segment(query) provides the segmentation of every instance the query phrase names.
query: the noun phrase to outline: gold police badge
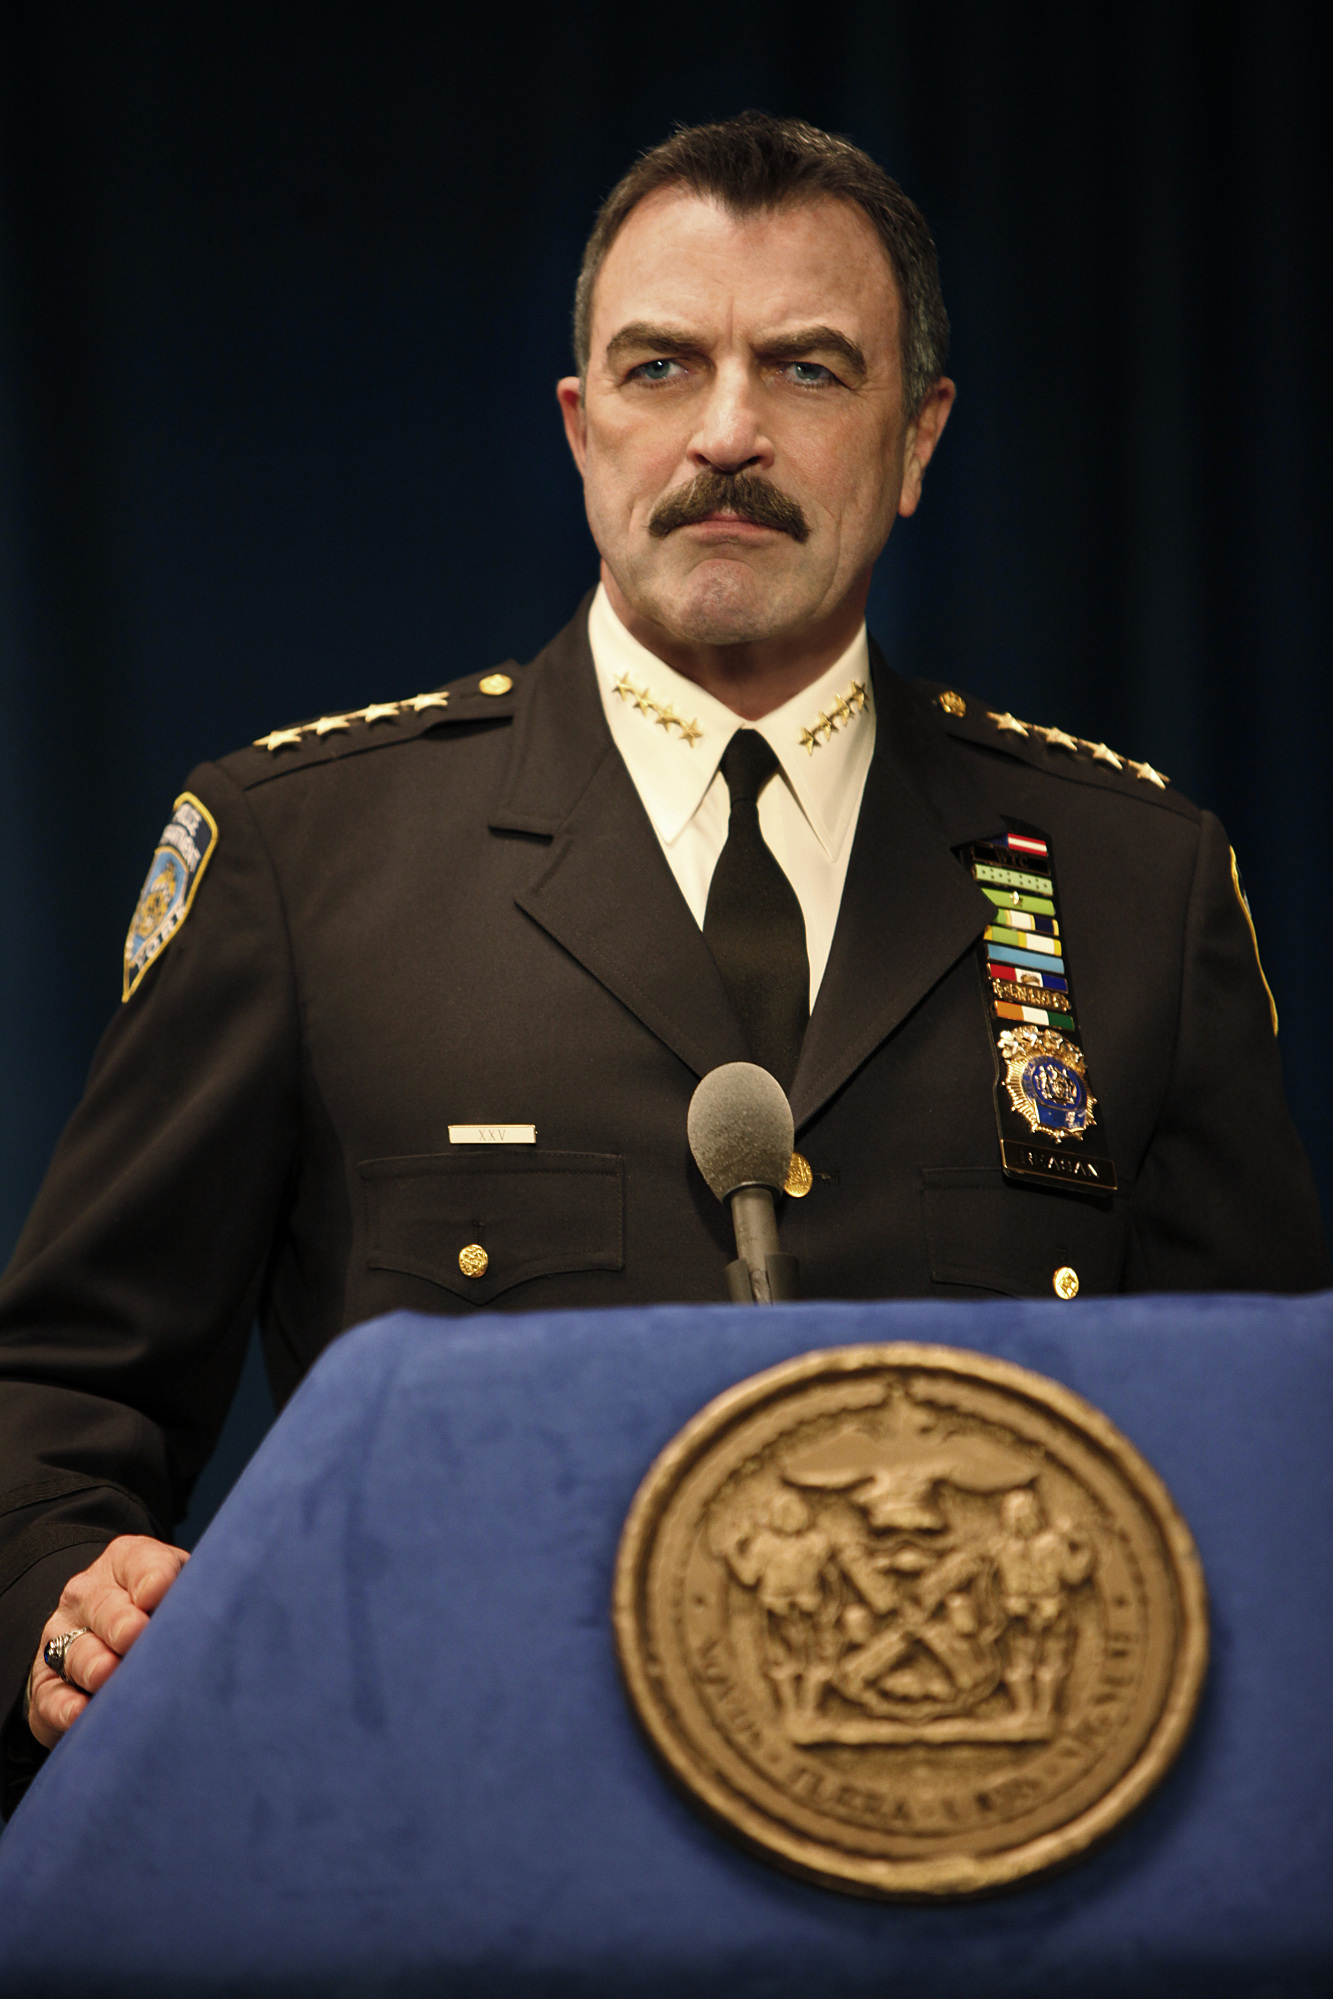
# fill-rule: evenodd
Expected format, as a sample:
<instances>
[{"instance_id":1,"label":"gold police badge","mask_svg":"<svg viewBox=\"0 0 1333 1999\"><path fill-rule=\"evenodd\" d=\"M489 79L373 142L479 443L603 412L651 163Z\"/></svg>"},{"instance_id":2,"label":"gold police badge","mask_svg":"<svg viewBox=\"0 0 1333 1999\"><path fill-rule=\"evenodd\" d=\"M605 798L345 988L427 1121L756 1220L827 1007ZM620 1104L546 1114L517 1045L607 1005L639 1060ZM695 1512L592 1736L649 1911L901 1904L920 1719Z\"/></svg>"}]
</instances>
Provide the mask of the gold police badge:
<instances>
[{"instance_id":1,"label":"gold police badge","mask_svg":"<svg viewBox=\"0 0 1333 1999\"><path fill-rule=\"evenodd\" d=\"M1086 1063L1082 1050L1066 1036L1051 1029L1025 1025L999 1033L997 1046L1006 1066L1004 1085L1011 1105L1033 1131L1061 1142L1068 1136L1080 1136L1095 1123L1096 1099L1087 1086Z\"/></svg>"},{"instance_id":2,"label":"gold police badge","mask_svg":"<svg viewBox=\"0 0 1333 1999\"><path fill-rule=\"evenodd\" d=\"M1205 1674L1208 1637L1204 1580L1188 1529L1154 1471L1105 1417L1064 1386L1006 1362L952 1348L898 1343L810 1353L737 1385L704 1409L664 1450L639 1489L622 1535L614 1591L615 1630L628 1693L656 1749L701 1804L766 1857L833 1887L874 1895L955 1896L991 1889L1068 1861L1111 1830L1157 1785L1186 1738Z\"/></svg>"}]
</instances>

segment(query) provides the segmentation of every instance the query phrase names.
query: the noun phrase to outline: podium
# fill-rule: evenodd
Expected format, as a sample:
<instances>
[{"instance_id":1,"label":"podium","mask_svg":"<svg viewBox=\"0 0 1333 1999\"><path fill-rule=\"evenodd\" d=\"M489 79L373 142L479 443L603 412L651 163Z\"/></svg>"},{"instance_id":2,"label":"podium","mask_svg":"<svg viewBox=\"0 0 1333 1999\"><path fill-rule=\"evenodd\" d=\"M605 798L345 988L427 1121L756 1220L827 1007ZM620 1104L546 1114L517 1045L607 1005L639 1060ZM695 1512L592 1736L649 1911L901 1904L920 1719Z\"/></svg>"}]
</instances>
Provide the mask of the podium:
<instances>
[{"instance_id":1,"label":"podium","mask_svg":"<svg viewBox=\"0 0 1333 1999\"><path fill-rule=\"evenodd\" d=\"M553 1994L802 1999L910 1992L917 1999L1052 1999L1052 1995L1312 1999L1333 1983L1333 1295L1294 1300L1248 1297L692 1308L440 1320L399 1315L351 1331L325 1355L265 1442L133 1654L51 1758L0 1843L0 1992L134 1992ZM661 1446L718 1391L813 1347L899 1339L940 1342L1010 1359L1073 1387L1116 1422L1162 1475L1195 1534L1211 1590L1213 1660L1198 1720L1180 1760L1134 1821L1064 1873L987 1900L932 1906L864 1902L787 1877L726 1839L670 1785L637 1727L619 1683L607 1603L620 1528L639 1481Z\"/></svg>"}]
</instances>

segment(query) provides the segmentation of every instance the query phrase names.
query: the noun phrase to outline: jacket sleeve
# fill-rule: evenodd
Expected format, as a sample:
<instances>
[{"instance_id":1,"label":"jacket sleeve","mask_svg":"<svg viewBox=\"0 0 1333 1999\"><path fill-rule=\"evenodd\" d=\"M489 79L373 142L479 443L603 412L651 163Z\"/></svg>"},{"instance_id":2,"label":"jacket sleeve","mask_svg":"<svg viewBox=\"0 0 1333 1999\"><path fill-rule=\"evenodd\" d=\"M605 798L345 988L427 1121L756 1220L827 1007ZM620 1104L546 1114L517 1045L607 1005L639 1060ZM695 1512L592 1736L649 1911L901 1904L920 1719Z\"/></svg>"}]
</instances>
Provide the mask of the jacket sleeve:
<instances>
[{"instance_id":1,"label":"jacket sleeve","mask_svg":"<svg viewBox=\"0 0 1333 1999\"><path fill-rule=\"evenodd\" d=\"M216 820L218 835L184 920L119 1010L98 1047L84 1096L59 1144L0 1291L0 1716L21 1696L40 1632L66 1581L115 1536L129 1532L168 1537L214 1444L235 1388L295 1154L297 1122L298 1029L289 943L276 879L245 796L216 766L202 766L188 784Z\"/></svg>"},{"instance_id":2,"label":"jacket sleeve","mask_svg":"<svg viewBox=\"0 0 1333 1999\"><path fill-rule=\"evenodd\" d=\"M1236 1290L1290 1293L1318 1289L1330 1283L1330 1266L1313 1177L1286 1107L1272 1005L1224 831L1214 816L1205 812L1189 902L1177 1036L1168 1091L1133 1193L1134 1228L1127 1282L1128 1290Z\"/></svg>"}]
</instances>

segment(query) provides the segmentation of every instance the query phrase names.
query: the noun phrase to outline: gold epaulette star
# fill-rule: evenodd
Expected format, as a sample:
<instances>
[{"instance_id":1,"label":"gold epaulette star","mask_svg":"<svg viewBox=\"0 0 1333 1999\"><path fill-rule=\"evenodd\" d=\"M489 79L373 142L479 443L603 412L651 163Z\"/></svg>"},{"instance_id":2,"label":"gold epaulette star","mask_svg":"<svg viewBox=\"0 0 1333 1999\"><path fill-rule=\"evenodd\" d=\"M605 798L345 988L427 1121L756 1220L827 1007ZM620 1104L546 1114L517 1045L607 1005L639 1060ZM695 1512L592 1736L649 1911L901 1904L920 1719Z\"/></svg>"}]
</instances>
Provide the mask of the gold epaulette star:
<instances>
[{"instance_id":1,"label":"gold epaulette star","mask_svg":"<svg viewBox=\"0 0 1333 1999\"><path fill-rule=\"evenodd\" d=\"M443 691L420 694L401 705L409 707L416 713L432 708L445 708L448 704L448 693Z\"/></svg>"},{"instance_id":2,"label":"gold epaulette star","mask_svg":"<svg viewBox=\"0 0 1333 1999\"><path fill-rule=\"evenodd\" d=\"M362 720L368 725L387 720L396 720L400 710L400 703L394 702L371 704L359 712Z\"/></svg>"},{"instance_id":3,"label":"gold epaulette star","mask_svg":"<svg viewBox=\"0 0 1333 1999\"><path fill-rule=\"evenodd\" d=\"M1013 732L1025 738L1029 733L1029 726L1015 718L1009 711L1002 713L988 712L988 718L1000 732Z\"/></svg>"},{"instance_id":4,"label":"gold epaulette star","mask_svg":"<svg viewBox=\"0 0 1333 1999\"><path fill-rule=\"evenodd\" d=\"M254 746L264 749L271 754L285 748L299 746L301 739L301 728L274 729L267 735L255 740Z\"/></svg>"},{"instance_id":5,"label":"gold epaulette star","mask_svg":"<svg viewBox=\"0 0 1333 1999\"><path fill-rule=\"evenodd\" d=\"M350 726L349 716L345 715L323 716L312 725L313 733L322 738L331 732L348 730Z\"/></svg>"},{"instance_id":6,"label":"gold epaulette star","mask_svg":"<svg viewBox=\"0 0 1333 1999\"><path fill-rule=\"evenodd\" d=\"M1138 762L1127 759L1128 766L1134 773L1137 779L1149 783L1158 788L1165 789L1169 781L1164 774L1157 771L1148 762Z\"/></svg>"},{"instance_id":7,"label":"gold epaulette star","mask_svg":"<svg viewBox=\"0 0 1333 1999\"><path fill-rule=\"evenodd\" d=\"M1093 743L1084 741L1081 746L1087 750L1095 761L1103 762L1118 770L1123 767L1123 760L1104 743Z\"/></svg>"},{"instance_id":8,"label":"gold epaulette star","mask_svg":"<svg viewBox=\"0 0 1333 1999\"><path fill-rule=\"evenodd\" d=\"M1052 727L1042 727L1034 725L1035 733L1039 734L1049 747L1064 749L1076 755L1079 745L1077 739L1061 729Z\"/></svg>"}]
</instances>

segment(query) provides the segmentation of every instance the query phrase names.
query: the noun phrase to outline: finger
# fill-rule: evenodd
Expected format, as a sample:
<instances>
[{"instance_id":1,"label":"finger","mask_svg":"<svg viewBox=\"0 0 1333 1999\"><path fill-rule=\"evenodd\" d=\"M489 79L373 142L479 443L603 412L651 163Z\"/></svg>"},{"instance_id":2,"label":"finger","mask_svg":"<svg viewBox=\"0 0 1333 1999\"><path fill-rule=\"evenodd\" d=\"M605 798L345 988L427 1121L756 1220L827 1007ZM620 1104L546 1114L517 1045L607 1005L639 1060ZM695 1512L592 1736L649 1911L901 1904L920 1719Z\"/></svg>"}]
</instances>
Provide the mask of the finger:
<instances>
[{"instance_id":1,"label":"finger","mask_svg":"<svg viewBox=\"0 0 1333 1999\"><path fill-rule=\"evenodd\" d=\"M100 1689L118 1666L122 1655L107 1644L90 1628L72 1642L65 1651L63 1662L64 1672L55 1676L73 1687L90 1694Z\"/></svg>"},{"instance_id":2,"label":"finger","mask_svg":"<svg viewBox=\"0 0 1333 1999\"><path fill-rule=\"evenodd\" d=\"M31 1732L43 1748L52 1749L88 1704L89 1695L75 1687L68 1686L50 1669L42 1666L34 1676L28 1719Z\"/></svg>"},{"instance_id":3,"label":"finger","mask_svg":"<svg viewBox=\"0 0 1333 1999\"><path fill-rule=\"evenodd\" d=\"M117 1655L124 1656L148 1626L148 1613L135 1604L126 1590L109 1576L105 1565L100 1563L92 1569L73 1579L62 1594L58 1616L62 1628L86 1626ZM49 1630L47 1636L57 1635Z\"/></svg>"},{"instance_id":4,"label":"finger","mask_svg":"<svg viewBox=\"0 0 1333 1999\"><path fill-rule=\"evenodd\" d=\"M112 1576L139 1609L149 1612L157 1608L189 1558L188 1552L147 1537L124 1536L111 1543L107 1550Z\"/></svg>"}]
</instances>

